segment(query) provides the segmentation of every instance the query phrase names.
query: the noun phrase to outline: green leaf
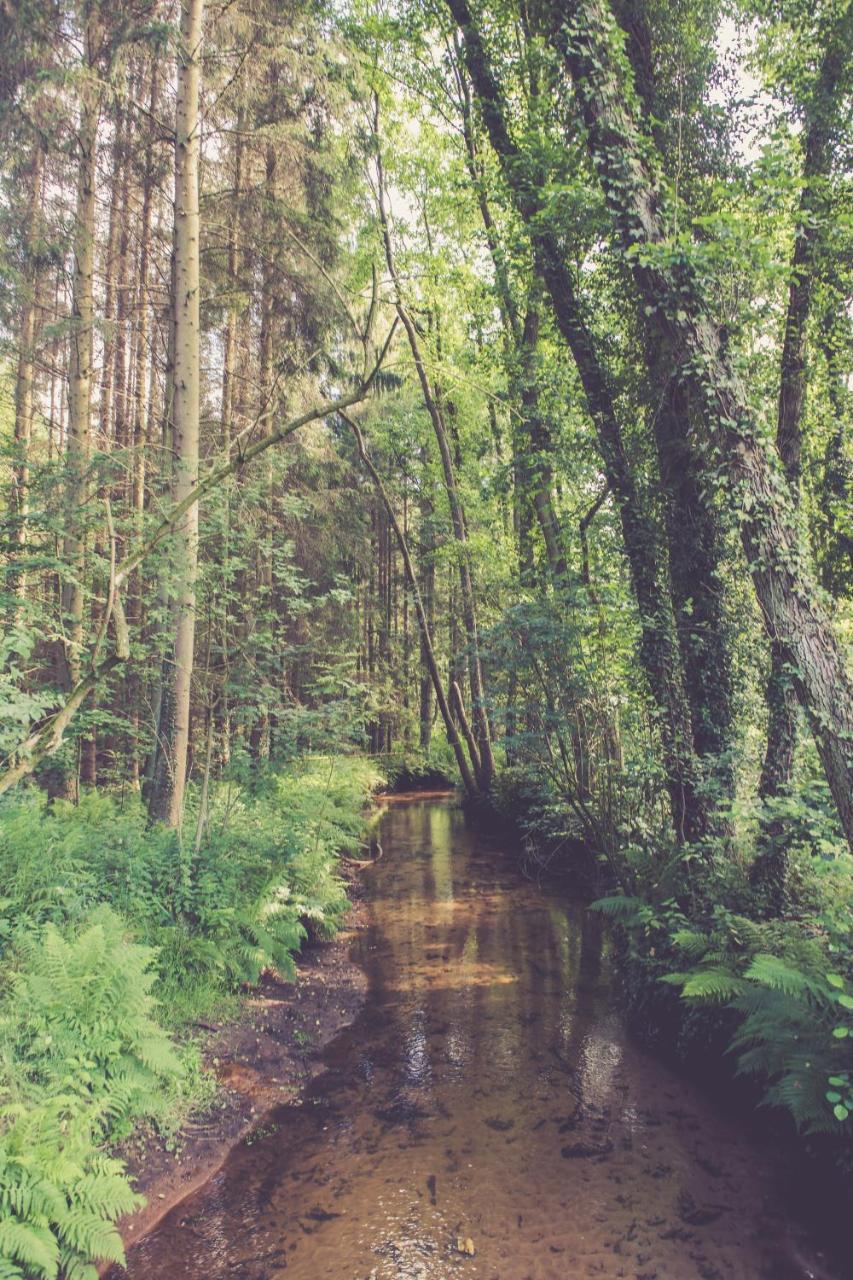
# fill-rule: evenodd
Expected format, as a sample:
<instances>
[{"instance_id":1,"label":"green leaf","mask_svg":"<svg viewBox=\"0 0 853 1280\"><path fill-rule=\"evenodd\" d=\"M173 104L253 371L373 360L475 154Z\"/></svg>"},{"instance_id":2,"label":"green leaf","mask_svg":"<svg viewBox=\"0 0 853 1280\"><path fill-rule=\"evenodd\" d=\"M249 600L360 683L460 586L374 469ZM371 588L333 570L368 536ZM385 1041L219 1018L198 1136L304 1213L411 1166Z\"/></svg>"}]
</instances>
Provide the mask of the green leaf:
<instances>
[{"instance_id":1,"label":"green leaf","mask_svg":"<svg viewBox=\"0 0 853 1280\"><path fill-rule=\"evenodd\" d=\"M833 1109L835 1117L841 1122L846 1121L850 1113L847 1108L841 1104L837 1104Z\"/></svg>"}]
</instances>

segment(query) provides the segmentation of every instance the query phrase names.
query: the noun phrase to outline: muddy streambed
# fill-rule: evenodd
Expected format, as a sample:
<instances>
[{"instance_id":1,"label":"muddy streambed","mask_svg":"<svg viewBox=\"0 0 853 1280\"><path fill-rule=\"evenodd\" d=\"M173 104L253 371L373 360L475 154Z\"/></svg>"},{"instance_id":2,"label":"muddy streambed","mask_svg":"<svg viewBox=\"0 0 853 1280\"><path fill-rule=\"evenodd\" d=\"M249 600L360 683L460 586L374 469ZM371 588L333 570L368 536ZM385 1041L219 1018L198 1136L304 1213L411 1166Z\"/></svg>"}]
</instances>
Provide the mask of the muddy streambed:
<instances>
[{"instance_id":1,"label":"muddy streambed","mask_svg":"<svg viewBox=\"0 0 853 1280\"><path fill-rule=\"evenodd\" d=\"M326 1071L310 1084L302 1100L273 1110L206 1186L178 1206L127 1258L132 1280L370 1280L572 1280L589 1277L629 1277L633 1280L772 1280L829 1275L784 1207L774 1162L687 1083L629 1041L614 998L609 943L594 912L523 879L501 841L471 827L451 800L407 798L390 801L380 824L383 855L365 876L372 921L353 944L371 983L364 1011L325 1051Z\"/></svg>"}]
</instances>

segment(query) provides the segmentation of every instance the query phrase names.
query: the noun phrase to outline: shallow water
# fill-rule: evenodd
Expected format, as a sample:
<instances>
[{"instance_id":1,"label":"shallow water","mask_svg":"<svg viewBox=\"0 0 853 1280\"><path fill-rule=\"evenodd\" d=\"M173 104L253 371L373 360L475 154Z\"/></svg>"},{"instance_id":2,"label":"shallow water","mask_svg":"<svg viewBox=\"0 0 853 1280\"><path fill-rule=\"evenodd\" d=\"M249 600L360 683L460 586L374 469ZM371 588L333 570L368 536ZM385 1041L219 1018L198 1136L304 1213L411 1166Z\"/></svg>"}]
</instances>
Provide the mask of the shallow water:
<instances>
[{"instance_id":1,"label":"shallow water","mask_svg":"<svg viewBox=\"0 0 853 1280\"><path fill-rule=\"evenodd\" d=\"M521 878L509 850L471 826L448 799L390 801L380 827L384 855L365 876L373 924L356 939L356 957L370 975L370 990L363 1013L325 1052L327 1070L310 1085L302 1104L283 1106L262 1121L263 1138L239 1146L208 1185L176 1208L128 1257L132 1280L195 1277L206 1280L445 1280L570 1280L593 1277L639 1280L777 1280L820 1273L782 1206L772 1161L692 1087L630 1043L614 1000L608 939L594 914Z\"/></svg>"}]
</instances>

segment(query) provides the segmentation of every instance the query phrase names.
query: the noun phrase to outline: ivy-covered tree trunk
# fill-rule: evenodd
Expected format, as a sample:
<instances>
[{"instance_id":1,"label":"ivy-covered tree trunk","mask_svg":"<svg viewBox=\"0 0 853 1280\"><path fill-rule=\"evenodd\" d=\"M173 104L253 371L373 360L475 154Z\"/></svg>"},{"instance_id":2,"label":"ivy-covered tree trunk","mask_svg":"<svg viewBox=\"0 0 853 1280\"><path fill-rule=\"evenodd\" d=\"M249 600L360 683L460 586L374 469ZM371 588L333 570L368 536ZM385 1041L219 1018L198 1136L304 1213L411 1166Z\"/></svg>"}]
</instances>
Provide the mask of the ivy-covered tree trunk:
<instances>
[{"instance_id":1,"label":"ivy-covered tree trunk","mask_svg":"<svg viewBox=\"0 0 853 1280\"><path fill-rule=\"evenodd\" d=\"M532 174L509 131L505 103L467 0L447 0L448 7L463 35L465 61L489 137L500 162L503 175L528 232L537 267L550 296L558 327L574 358L594 426L607 479L618 505L624 545L641 622L640 658L657 711L673 824L679 841L699 839L707 832L709 816L693 749L693 735L669 593L663 583L664 548L658 528L639 491L627 457L606 369L600 360L557 235L549 227L543 206L538 166Z\"/></svg>"},{"instance_id":2,"label":"ivy-covered tree trunk","mask_svg":"<svg viewBox=\"0 0 853 1280\"><path fill-rule=\"evenodd\" d=\"M178 504L192 492L198 481L199 451L200 355L199 301L199 104L203 0L182 0L175 141L174 305L174 467L171 497ZM150 816L176 828L181 823L187 774L195 627L195 589L198 553L198 503L191 505L176 530L176 621L172 659L165 664L160 719L160 751L149 804Z\"/></svg>"},{"instance_id":3,"label":"ivy-covered tree trunk","mask_svg":"<svg viewBox=\"0 0 853 1280\"><path fill-rule=\"evenodd\" d=\"M729 359L726 342L689 253L668 244L662 215L663 198L651 168L652 145L640 132L624 90L624 64L618 59L623 37L605 0L579 0L551 11L552 38L565 59L585 121L589 150L630 262L641 301L667 341L676 341L685 354L686 366L698 396L696 436L709 478L712 472L722 479L730 509L738 515L744 549L769 633L783 647L806 712L847 839L853 844L853 692L842 654L820 600L805 548L801 545L790 487L765 447L745 391Z\"/></svg>"},{"instance_id":4,"label":"ivy-covered tree trunk","mask_svg":"<svg viewBox=\"0 0 853 1280\"><path fill-rule=\"evenodd\" d=\"M832 431L824 452L820 499L825 524L821 539L820 570L823 587L837 597L853 591L853 524L849 516L853 486L853 462L850 458L848 442L853 434L853 392L849 378L853 348L853 324L845 308L841 291L831 290L828 306L823 309L820 324L820 343L826 365L829 400L832 412Z\"/></svg>"},{"instance_id":5,"label":"ivy-covered tree trunk","mask_svg":"<svg viewBox=\"0 0 853 1280\"><path fill-rule=\"evenodd\" d=\"M781 360L776 445L795 505L799 500L802 469L802 425L807 389L806 368L807 330L812 306L824 195L821 188L829 173L831 125L837 112L837 96L846 49L839 47L839 36L846 42L843 22L824 52L816 88L811 100L804 148L803 183L793 254ZM790 791L796 754L798 698L795 677L785 647L779 639L771 636L771 668L766 690L767 720L766 749L758 791L763 800L771 800ZM780 907L784 899L788 868L787 850L781 823L772 813L763 824L759 849L751 869L752 883L763 891L769 907Z\"/></svg>"},{"instance_id":6,"label":"ivy-covered tree trunk","mask_svg":"<svg viewBox=\"0 0 853 1280\"><path fill-rule=\"evenodd\" d=\"M837 97L853 21L839 23L824 53L816 87L810 104L804 151L803 184L793 255L781 361L777 424L777 447L795 504L798 500L802 467L802 422L806 397L806 359L807 329L811 310L824 195L821 186L829 173L831 128L837 112ZM768 713L767 745L760 783L760 795L766 799L782 794L791 783L796 743L797 694L793 674L784 646L778 638L771 638L771 669L766 694Z\"/></svg>"},{"instance_id":7,"label":"ivy-covered tree trunk","mask_svg":"<svg viewBox=\"0 0 853 1280\"><path fill-rule=\"evenodd\" d=\"M532 504L544 546L549 571L554 584L565 585L568 571L560 526L553 500L553 470L551 460L553 445L549 428L540 408L538 353L541 314L540 285L537 280L532 287L520 335L520 344L515 353L517 365L514 389L519 400L520 416L517 431L517 451L524 460L522 475L527 490L520 496Z\"/></svg>"},{"instance_id":8,"label":"ivy-covered tree trunk","mask_svg":"<svg viewBox=\"0 0 853 1280\"><path fill-rule=\"evenodd\" d=\"M690 706L694 748L706 783L723 803L731 798L733 779L731 758L733 723L733 684L730 624L726 616L724 582L722 573L723 539L718 520L702 490L698 461L690 442L690 394L669 344L648 342L646 356L651 379L653 432L656 444L666 528L671 590L687 695Z\"/></svg>"},{"instance_id":9,"label":"ivy-covered tree trunk","mask_svg":"<svg viewBox=\"0 0 853 1280\"><path fill-rule=\"evenodd\" d=\"M691 398L678 347L662 340L658 328L643 315L640 322L648 381L649 409L657 453L667 540L672 597L687 693L690 704L694 746L707 783L724 803L731 799L734 777L731 758L733 724L732 627L726 615L724 583L724 536L712 494L701 485L701 459L697 457L690 427ZM632 67L644 124L662 154L682 169L702 163L698 156L685 155L680 134L677 146L664 127L670 108L657 80L648 0L614 0L614 14L626 34L626 51ZM683 85L678 88L681 111L688 112L699 107L696 86L685 102Z\"/></svg>"}]
</instances>

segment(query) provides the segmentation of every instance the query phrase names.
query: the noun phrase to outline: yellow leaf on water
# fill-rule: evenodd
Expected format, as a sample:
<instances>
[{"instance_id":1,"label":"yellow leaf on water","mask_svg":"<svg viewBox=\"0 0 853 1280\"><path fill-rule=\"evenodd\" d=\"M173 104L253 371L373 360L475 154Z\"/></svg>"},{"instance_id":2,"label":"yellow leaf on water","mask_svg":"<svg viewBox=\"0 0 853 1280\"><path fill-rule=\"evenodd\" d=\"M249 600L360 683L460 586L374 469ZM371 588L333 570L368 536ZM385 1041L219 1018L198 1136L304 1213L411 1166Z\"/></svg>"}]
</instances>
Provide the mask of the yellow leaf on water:
<instances>
[{"instance_id":1,"label":"yellow leaf on water","mask_svg":"<svg viewBox=\"0 0 853 1280\"><path fill-rule=\"evenodd\" d=\"M458 1252L470 1256L475 1256L475 1247L472 1239L469 1237L464 1238L460 1236L456 1241L456 1248Z\"/></svg>"}]
</instances>

